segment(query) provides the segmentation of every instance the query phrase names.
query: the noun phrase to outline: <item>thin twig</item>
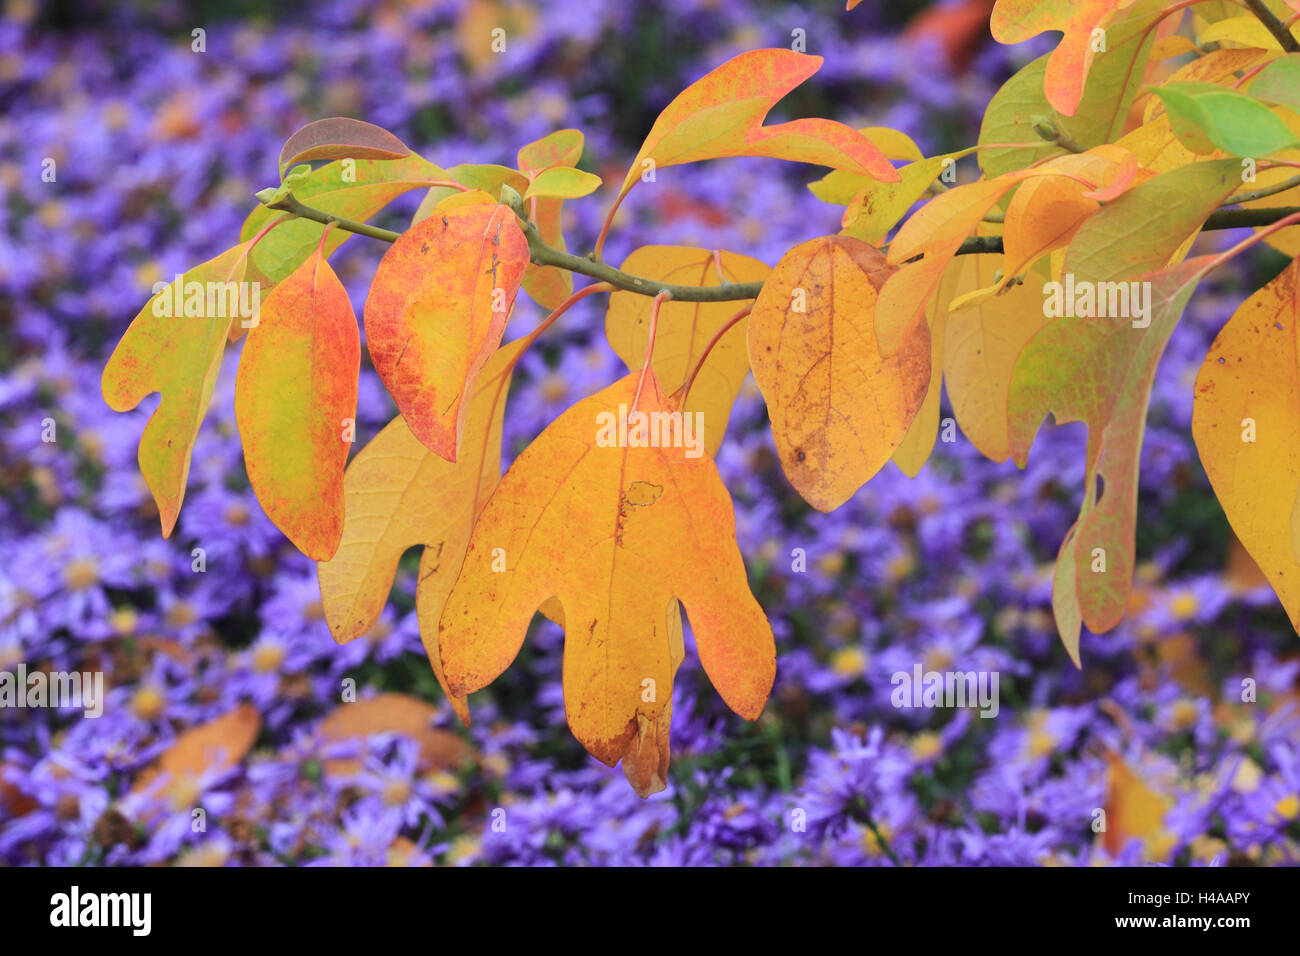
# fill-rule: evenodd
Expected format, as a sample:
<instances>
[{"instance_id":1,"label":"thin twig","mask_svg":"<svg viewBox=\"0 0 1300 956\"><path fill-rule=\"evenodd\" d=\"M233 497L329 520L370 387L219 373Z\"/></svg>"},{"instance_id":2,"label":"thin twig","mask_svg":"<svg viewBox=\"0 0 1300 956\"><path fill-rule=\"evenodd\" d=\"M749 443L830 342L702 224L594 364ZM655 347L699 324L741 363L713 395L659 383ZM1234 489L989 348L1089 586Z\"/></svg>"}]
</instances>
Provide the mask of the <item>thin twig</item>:
<instances>
[{"instance_id":1,"label":"thin twig","mask_svg":"<svg viewBox=\"0 0 1300 956\"><path fill-rule=\"evenodd\" d=\"M1300 52L1300 44L1278 17L1268 8L1262 0L1245 0L1246 6L1279 42L1283 50L1289 52Z\"/></svg>"},{"instance_id":2,"label":"thin twig","mask_svg":"<svg viewBox=\"0 0 1300 956\"><path fill-rule=\"evenodd\" d=\"M517 192L505 186L501 199L515 211L529 246L531 261L537 265L554 266L607 283L613 288L649 296L666 293L676 302L722 302L754 300L762 289L763 282L729 283L713 286L691 286L666 283L629 274L606 264L555 249L543 241L534 223L523 217L524 205ZM400 238L400 233L333 215L305 205L291 195L266 208L283 211L295 216L391 243ZM1202 228L1206 231L1271 225L1300 211L1300 207L1271 207L1251 210L1221 209L1209 216ZM1003 244L1001 236L975 236L965 239L956 255L1002 254ZM1225 205L1266 197L1300 184L1298 177L1284 183L1231 197Z\"/></svg>"}]
</instances>

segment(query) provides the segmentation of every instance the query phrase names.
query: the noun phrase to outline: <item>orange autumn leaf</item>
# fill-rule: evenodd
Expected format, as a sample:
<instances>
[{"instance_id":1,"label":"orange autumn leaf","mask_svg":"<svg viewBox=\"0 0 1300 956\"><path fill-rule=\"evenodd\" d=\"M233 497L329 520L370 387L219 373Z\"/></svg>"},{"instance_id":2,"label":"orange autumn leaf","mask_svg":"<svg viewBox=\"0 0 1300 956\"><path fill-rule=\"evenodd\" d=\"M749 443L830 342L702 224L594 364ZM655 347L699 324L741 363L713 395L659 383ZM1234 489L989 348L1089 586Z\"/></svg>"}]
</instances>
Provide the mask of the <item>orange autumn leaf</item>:
<instances>
[{"instance_id":1,"label":"orange autumn leaf","mask_svg":"<svg viewBox=\"0 0 1300 956\"><path fill-rule=\"evenodd\" d=\"M750 589L736 544L733 505L709 455L688 458L684 449L664 440L651 448L635 413L646 413L651 427L669 422L673 409L652 370L630 375L573 406L552 423L515 461L479 516L460 574L444 608L439 638L447 682L453 693L466 695L491 683L516 657L534 612L551 596L559 597L565 623L563 682L568 724L588 752L608 765L641 757L648 734L666 732L665 715L678 656L673 635L678 601L690 620L705 672L731 709L750 721L760 714L774 680L775 652L772 632ZM623 441L617 422L630 426Z\"/></svg>"},{"instance_id":2,"label":"orange autumn leaf","mask_svg":"<svg viewBox=\"0 0 1300 956\"><path fill-rule=\"evenodd\" d=\"M1114 753L1107 752L1106 809L1106 827L1101 836L1102 846L1111 857L1118 856L1131 839L1140 839L1146 849L1158 850L1167 841L1167 831L1164 824L1164 817L1173 804L1172 798L1151 788L1125 761Z\"/></svg>"},{"instance_id":3,"label":"orange autumn leaf","mask_svg":"<svg viewBox=\"0 0 1300 956\"><path fill-rule=\"evenodd\" d=\"M449 461L455 461L474 380L500 342L529 257L527 242L512 211L503 205L474 204L431 215L400 236L385 255L377 270L364 308L367 343L376 369L412 432L423 444Z\"/></svg>"},{"instance_id":4,"label":"orange autumn leaf","mask_svg":"<svg viewBox=\"0 0 1300 956\"><path fill-rule=\"evenodd\" d=\"M422 772L455 768L473 753L470 745L454 733L431 726L436 714L435 708L423 700L409 695L389 692L369 698L341 704L319 722L316 733L321 740L329 742L363 739L382 733L396 733L412 738L419 746L418 768ZM361 759L341 757L323 761L325 773L336 776L348 776L361 768Z\"/></svg>"},{"instance_id":5,"label":"orange autumn leaf","mask_svg":"<svg viewBox=\"0 0 1300 956\"><path fill-rule=\"evenodd\" d=\"M822 512L838 508L884 465L902 442L925 397L930 377L930 334L924 320L911 326L897 352L887 357L878 346L875 326L879 291L893 271L878 250L853 237L833 236L811 240L787 252L765 283L749 319L749 355L755 378L767 404L774 440L786 476L804 499Z\"/></svg>"},{"instance_id":6,"label":"orange autumn leaf","mask_svg":"<svg viewBox=\"0 0 1300 956\"><path fill-rule=\"evenodd\" d=\"M149 769L143 772L132 788L132 793L147 792L184 805L195 787L197 779L209 774L219 775L243 761L256 739L262 725L257 711L251 704L243 704L213 720L183 732Z\"/></svg>"},{"instance_id":7,"label":"orange autumn leaf","mask_svg":"<svg viewBox=\"0 0 1300 956\"><path fill-rule=\"evenodd\" d=\"M247 241L186 272L180 279L153 296L134 318L110 358L102 374L101 387L105 402L116 412L133 410L148 394L160 391L162 398L141 435L138 451L139 468L158 506L163 537L171 536L185 493L193 446L208 406L235 313L229 291L235 288L238 303L238 285L244 275L249 245Z\"/></svg>"},{"instance_id":8,"label":"orange autumn leaf","mask_svg":"<svg viewBox=\"0 0 1300 956\"><path fill-rule=\"evenodd\" d=\"M1048 59L1043 91L1049 103L1066 117L1074 115L1083 96L1085 82L1098 47L1094 30L1101 29L1115 12L1131 4L1135 0L998 0L990 18L990 29L995 40L1005 44L1016 44L1047 31L1063 31L1064 37Z\"/></svg>"},{"instance_id":9,"label":"orange autumn leaf","mask_svg":"<svg viewBox=\"0 0 1300 956\"><path fill-rule=\"evenodd\" d=\"M239 362L234 407L250 484L268 516L303 553L315 560L328 560L338 546L344 522L344 469L355 424L361 342L349 295L329 264L318 252L275 287L261 308L257 324L250 330Z\"/></svg>"},{"instance_id":10,"label":"orange autumn leaf","mask_svg":"<svg viewBox=\"0 0 1300 956\"><path fill-rule=\"evenodd\" d=\"M1192 430L1203 467L1234 532L1269 581L1297 631L1300 625L1300 488L1300 378L1300 260L1243 302L1215 339L1196 379Z\"/></svg>"},{"instance_id":11,"label":"orange autumn leaf","mask_svg":"<svg viewBox=\"0 0 1300 956\"><path fill-rule=\"evenodd\" d=\"M819 69L824 59L786 49L759 49L736 56L686 88L661 112L630 168L619 195L625 195L643 174L647 159L659 167L719 158L742 156L760 156L819 165L867 175L883 181L898 181L899 175L890 162L861 132L827 119L801 119L771 126L761 125L774 105Z\"/></svg>"}]
</instances>

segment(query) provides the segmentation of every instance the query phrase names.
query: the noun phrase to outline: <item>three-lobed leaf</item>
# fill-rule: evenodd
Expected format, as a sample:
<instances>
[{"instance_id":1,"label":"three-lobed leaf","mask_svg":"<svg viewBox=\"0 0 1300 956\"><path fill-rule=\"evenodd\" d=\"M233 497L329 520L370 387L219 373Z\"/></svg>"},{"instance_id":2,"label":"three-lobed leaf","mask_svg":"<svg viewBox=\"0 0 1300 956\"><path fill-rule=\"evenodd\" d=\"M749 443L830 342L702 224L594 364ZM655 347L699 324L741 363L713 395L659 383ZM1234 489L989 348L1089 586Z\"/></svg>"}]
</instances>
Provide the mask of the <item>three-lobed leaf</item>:
<instances>
[{"instance_id":1,"label":"three-lobed leaf","mask_svg":"<svg viewBox=\"0 0 1300 956\"><path fill-rule=\"evenodd\" d=\"M650 772L660 757L644 758L643 740L666 731L665 714L680 653L673 635L678 601L688 615L705 672L731 709L751 721L760 714L774 680L775 655L772 631L751 593L736 542L732 504L710 456L691 457L659 429L676 412L651 369L630 375L563 412L513 463L478 518L460 574L444 608L438 640L447 682L453 694L464 695L490 684L516 657L534 613L552 595L562 604L565 632L563 675L566 717L575 736L592 755L611 766L630 757L648 774L639 784L642 795L664 784ZM641 431L637 413L648 415L647 429ZM621 442L619 420L631 426Z\"/></svg>"},{"instance_id":2,"label":"three-lobed leaf","mask_svg":"<svg viewBox=\"0 0 1300 956\"><path fill-rule=\"evenodd\" d=\"M104 369L100 385L105 402L116 412L130 411L152 392L161 392L161 401L142 432L138 450L138 465L158 507L163 537L171 536L185 493L193 445L209 403L229 333L242 306L241 287L246 268L249 244L245 242L190 270L150 299L131 322Z\"/></svg>"}]
</instances>

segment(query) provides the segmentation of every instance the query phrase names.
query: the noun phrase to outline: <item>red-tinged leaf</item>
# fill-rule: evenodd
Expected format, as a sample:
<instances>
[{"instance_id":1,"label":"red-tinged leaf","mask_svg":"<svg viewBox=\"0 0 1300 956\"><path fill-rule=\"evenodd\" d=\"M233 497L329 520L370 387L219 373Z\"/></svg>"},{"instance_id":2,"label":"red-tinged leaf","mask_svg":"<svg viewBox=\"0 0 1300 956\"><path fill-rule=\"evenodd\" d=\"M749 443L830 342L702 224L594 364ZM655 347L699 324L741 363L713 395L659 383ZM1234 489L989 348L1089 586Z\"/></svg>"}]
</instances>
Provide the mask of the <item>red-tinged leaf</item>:
<instances>
[{"instance_id":1,"label":"red-tinged leaf","mask_svg":"<svg viewBox=\"0 0 1300 956\"><path fill-rule=\"evenodd\" d=\"M293 165L322 159L329 160L348 158L356 159L383 160L397 159L409 155L412 151L403 142L386 129L363 121L342 117L332 117L310 123L298 130L287 140L282 149L278 165L281 176Z\"/></svg>"},{"instance_id":2,"label":"red-tinged leaf","mask_svg":"<svg viewBox=\"0 0 1300 956\"><path fill-rule=\"evenodd\" d=\"M1156 34L1155 24L1169 5L1168 0L1140 0L1117 12L1106 25L1106 51L1092 61L1078 108L1067 116L1053 107L1045 94L1046 75L1054 54L1045 54L1021 69L999 89L986 108L978 142L983 146L998 144L1042 144L981 149L977 155L980 167L989 177L1024 168L1041 158L1066 152L1058 143L1043 141L1034 128L1045 121L1085 149L1112 142L1124 133L1132 105L1143 84Z\"/></svg>"},{"instance_id":3,"label":"red-tinged leaf","mask_svg":"<svg viewBox=\"0 0 1300 956\"><path fill-rule=\"evenodd\" d=\"M774 105L819 69L823 59L786 49L763 49L740 54L689 86L661 112L632 165L619 195L626 194L643 173L643 161L650 160L660 167L717 158L741 156L761 156L814 164L866 174L883 181L898 181L899 174L885 156L861 133L837 122L821 119L803 119L767 127L761 125Z\"/></svg>"},{"instance_id":4,"label":"red-tinged leaf","mask_svg":"<svg viewBox=\"0 0 1300 956\"><path fill-rule=\"evenodd\" d=\"M455 461L473 381L501 341L529 256L527 241L509 207L474 204L426 218L401 236L384 256L375 275L365 307L367 343L376 368L412 432L425 445L448 461Z\"/></svg>"},{"instance_id":5,"label":"red-tinged leaf","mask_svg":"<svg viewBox=\"0 0 1300 956\"><path fill-rule=\"evenodd\" d=\"M1137 180L1139 169L1137 158L1131 153L1126 153L1114 178L1109 184L1081 194L1086 198L1102 202L1110 202L1117 198L1134 185Z\"/></svg>"},{"instance_id":6,"label":"red-tinged leaf","mask_svg":"<svg viewBox=\"0 0 1300 956\"><path fill-rule=\"evenodd\" d=\"M1093 31L1103 26L1117 10L1130 5L1134 0L998 0L992 13L990 27L993 36L999 43L1016 44L1046 31L1062 31L1064 36L1048 60L1044 88L1047 99L1055 109L1067 116L1074 115L1083 96L1085 82L1096 52Z\"/></svg>"},{"instance_id":7,"label":"red-tinged leaf","mask_svg":"<svg viewBox=\"0 0 1300 956\"><path fill-rule=\"evenodd\" d=\"M531 177L552 166L576 166L583 155L584 135L576 129L564 129L527 145L518 150L517 163L520 171ZM544 308L554 310L573 292L572 274L567 271L551 266L540 266L530 263L524 275L523 288L527 295ZM568 251L561 224L563 200L555 198L539 198L530 203L530 212L543 241L552 247L562 251Z\"/></svg>"},{"instance_id":8,"label":"red-tinged leaf","mask_svg":"<svg viewBox=\"0 0 1300 956\"><path fill-rule=\"evenodd\" d=\"M893 356L880 352L875 329L879 291L893 271L879 251L852 237L835 236L811 240L787 252L766 280L749 318L748 351L756 382L767 404L774 440L786 476L804 499L821 511L831 511L845 502L889 460L904 438L925 397L930 377L930 335L924 320L913 324Z\"/></svg>"},{"instance_id":9,"label":"red-tinged leaf","mask_svg":"<svg viewBox=\"0 0 1300 956\"><path fill-rule=\"evenodd\" d=\"M1135 282L1149 282L1149 296L1143 310L1131 308L1118 318L1107 305L1108 317L1064 317L1048 323L1029 340L1016 361L1008 398L1009 440L1015 462L1024 468L1032 438L1049 411L1058 425L1081 420L1089 425L1084 500L1078 519L1061 546L1053 588L1053 606L1064 645L1078 667L1080 624L1100 634L1121 621L1128 605L1135 562L1135 527L1139 461L1151 388L1161 354L1194 288L1216 259L1206 255L1141 277Z\"/></svg>"},{"instance_id":10,"label":"red-tinged leaf","mask_svg":"<svg viewBox=\"0 0 1300 956\"><path fill-rule=\"evenodd\" d=\"M317 256L307 260L271 292L261 309L258 324L250 330L240 361L236 384L235 408L249 480L267 515L304 554L315 560L328 560L338 546L344 523L344 469L355 426L361 339L348 294L327 261Z\"/></svg>"},{"instance_id":11,"label":"red-tinged leaf","mask_svg":"<svg viewBox=\"0 0 1300 956\"><path fill-rule=\"evenodd\" d=\"M564 412L514 461L476 523L464 564L443 613L439 637L448 684L454 693L468 694L492 682L517 655L534 612L552 595L563 605L566 632L563 675L567 719L576 737L591 754L611 766L621 759L641 762L646 739L657 739L670 697L676 656L672 635L676 600L689 617L704 670L729 706L744 718L754 720L762 710L774 678L775 650L771 629L750 590L736 542L733 507L710 456L690 457L659 428L657 447L646 447L635 412L657 417L675 412L652 371L647 370L637 398L641 373L634 373ZM632 425L621 445L617 421Z\"/></svg>"},{"instance_id":12,"label":"red-tinged leaf","mask_svg":"<svg viewBox=\"0 0 1300 956\"><path fill-rule=\"evenodd\" d=\"M186 489L192 448L209 403L227 340L240 300L240 283L244 276L249 243L243 243L192 269L148 301L129 326L104 369L101 384L103 397L111 409L121 412L133 410L146 395L159 391L163 397L140 438L138 453L139 468L158 506L163 536L171 536Z\"/></svg>"}]
</instances>

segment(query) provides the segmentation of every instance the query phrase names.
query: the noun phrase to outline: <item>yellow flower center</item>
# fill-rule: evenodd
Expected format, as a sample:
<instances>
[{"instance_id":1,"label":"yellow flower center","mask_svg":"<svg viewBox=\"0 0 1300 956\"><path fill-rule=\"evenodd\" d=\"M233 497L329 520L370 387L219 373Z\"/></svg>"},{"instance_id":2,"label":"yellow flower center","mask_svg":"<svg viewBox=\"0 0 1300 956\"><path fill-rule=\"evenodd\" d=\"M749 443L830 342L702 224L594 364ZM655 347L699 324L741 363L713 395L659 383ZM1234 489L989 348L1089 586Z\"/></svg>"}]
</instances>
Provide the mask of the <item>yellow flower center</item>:
<instances>
[{"instance_id":1,"label":"yellow flower center","mask_svg":"<svg viewBox=\"0 0 1300 956\"><path fill-rule=\"evenodd\" d=\"M1198 709L1193 701L1185 700L1178 700L1172 708L1172 719L1176 729L1187 729L1196 723L1198 716Z\"/></svg>"},{"instance_id":2,"label":"yellow flower center","mask_svg":"<svg viewBox=\"0 0 1300 956\"><path fill-rule=\"evenodd\" d=\"M1194 593L1183 591L1173 596L1170 601L1170 611L1178 620L1186 620L1192 618L1198 611L1200 606L1197 598Z\"/></svg>"},{"instance_id":3,"label":"yellow flower center","mask_svg":"<svg viewBox=\"0 0 1300 956\"><path fill-rule=\"evenodd\" d=\"M1274 810L1280 817L1288 821L1296 819L1300 812L1300 795L1293 793L1278 801L1275 805Z\"/></svg>"},{"instance_id":4,"label":"yellow flower center","mask_svg":"<svg viewBox=\"0 0 1300 956\"><path fill-rule=\"evenodd\" d=\"M226 522L230 525L237 527L242 527L248 524L251 516L248 507L239 501L228 506L225 510L223 516Z\"/></svg>"},{"instance_id":5,"label":"yellow flower center","mask_svg":"<svg viewBox=\"0 0 1300 956\"><path fill-rule=\"evenodd\" d=\"M459 837L453 841L447 853L446 859L448 864L457 864L478 855L481 849L480 841L472 836L467 835Z\"/></svg>"},{"instance_id":6,"label":"yellow flower center","mask_svg":"<svg viewBox=\"0 0 1300 956\"><path fill-rule=\"evenodd\" d=\"M132 699L131 708L135 715L144 720L152 720L157 718L163 711L166 705L165 695L157 688L149 684L139 689Z\"/></svg>"},{"instance_id":7,"label":"yellow flower center","mask_svg":"<svg viewBox=\"0 0 1300 956\"><path fill-rule=\"evenodd\" d=\"M87 589L98 582L99 576L97 561L92 558L83 558L74 560L65 565L63 573L64 581L69 590L76 591Z\"/></svg>"},{"instance_id":8,"label":"yellow flower center","mask_svg":"<svg viewBox=\"0 0 1300 956\"><path fill-rule=\"evenodd\" d=\"M838 675L844 677L855 677L865 673L868 662L868 656L858 647L846 647L836 651L831 660L831 668Z\"/></svg>"},{"instance_id":9,"label":"yellow flower center","mask_svg":"<svg viewBox=\"0 0 1300 956\"><path fill-rule=\"evenodd\" d=\"M939 755L942 751L942 740L937 733L927 731L916 734L911 743L911 750L915 758L919 760L929 760Z\"/></svg>"},{"instance_id":10,"label":"yellow flower center","mask_svg":"<svg viewBox=\"0 0 1300 956\"><path fill-rule=\"evenodd\" d=\"M569 392L568 382L553 372L541 381L541 389L544 400L550 402L560 402L565 400Z\"/></svg>"},{"instance_id":11,"label":"yellow flower center","mask_svg":"<svg viewBox=\"0 0 1300 956\"><path fill-rule=\"evenodd\" d=\"M405 803L411 796L411 786L409 781L393 779L386 782L382 790L382 799L387 806L399 806Z\"/></svg>"},{"instance_id":12,"label":"yellow flower center","mask_svg":"<svg viewBox=\"0 0 1300 956\"><path fill-rule=\"evenodd\" d=\"M1031 731L1026 745L1026 749L1029 755L1034 758L1039 758L1051 755L1058 743L1057 738L1042 728L1036 728Z\"/></svg>"},{"instance_id":13,"label":"yellow flower center","mask_svg":"<svg viewBox=\"0 0 1300 956\"><path fill-rule=\"evenodd\" d=\"M188 602L182 600L175 603L169 607L165 616L165 622L169 627L176 628L186 627L194 623L198 617L196 609Z\"/></svg>"},{"instance_id":14,"label":"yellow flower center","mask_svg":"<svg viewBox=\"0 0 1300 956\"><path fill-rule=\"evenodd\" d=\"M263 643L254 649L252 660L253 669L261 673L268 673L276 671L286 658L286 650L282 645L275 643Z\"/></svg>"}]
</instances>

